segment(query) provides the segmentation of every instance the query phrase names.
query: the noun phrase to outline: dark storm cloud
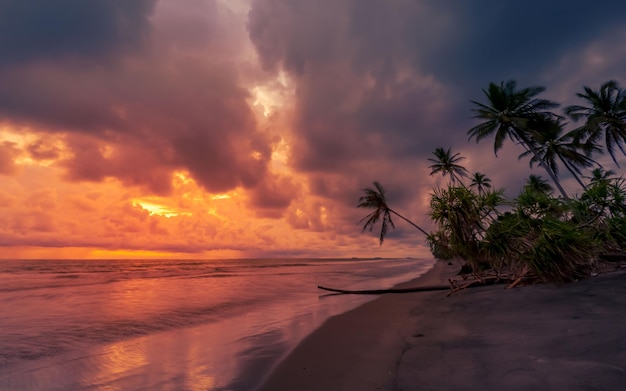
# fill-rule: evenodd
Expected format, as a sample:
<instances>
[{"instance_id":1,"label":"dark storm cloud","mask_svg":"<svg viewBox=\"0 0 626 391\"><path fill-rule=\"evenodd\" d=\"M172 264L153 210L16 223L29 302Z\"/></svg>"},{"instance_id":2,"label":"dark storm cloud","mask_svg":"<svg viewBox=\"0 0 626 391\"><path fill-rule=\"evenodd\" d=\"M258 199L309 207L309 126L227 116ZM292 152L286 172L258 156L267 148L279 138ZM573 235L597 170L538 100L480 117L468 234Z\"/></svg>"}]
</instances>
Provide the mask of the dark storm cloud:
<instances>
[{"instance_id":1,"label":"dark storm cloud","mask_svg":"<svg viewBox=\"0 0 626 391\"><path fill-rule=\"evenodd\" d=\"M111 54L137 50L146 38L150 25L148 19L156 0L50 0L46 1L28 0L3 0L0 4L0 66L39 60L64 57L79 57L94 60L102 59Z\"/></svg>"},{"instance_id":2,"label":"dark storm cloud","mask_svg":"<svg viewBox=\"0 0 626 391\"><path fill-rule=\"evenodd\" d=\"M31 105L29 120L36 119L39 126L51 126L48 131L69 131L66 142L74 153L66 163L69 179L98 181L110 176L119 178L127 184L142 185L159 194L166 194L171 186L170 172L179 169L188 170L196 180L208 190L218 192L228 191L238 186L253 187L265 176L272 148L265 136L257 131L253 115L246 101L249 96L247 91L238 85L236 73L227 67L213 64L202 59L173 60L160 64L141 64L137 67L115 69L115 73L100 75L95 79L89 71L74 74L75 88L59 90L54 104L42 104L40 108ZM84 95L79 86L93 84L95 89L88 99L79 99ZM88 112L90 108L94 109L94 116L71 115L75 112ZM26 99L27 103L33 105L36 100ZM49 111L51 106L59 108L54 112Z\"/></svg>"},{"instance_id":3,"label":"dark storm cloud","mask_svg":"<svg viewBox=\"0 0 626 391\"><path fill-rule=\"evenodd\" d=\"M520 77L524 83L541 84L540 73L571 51L580 50L603 34L611 34L614 27L622 25L626 4L608 1L594 2L593 6L580 2L544 2L536 0L528 2L499 2L419 1L344 0L320 3L301 0L254 0L249 14L248 31L266 69L271 70L282 66L296 77L298 88L298 132L303 138L301 149L304 153L298 160L302 168L327 170L362 157L402 156L431 150L440 143L455 140L449 133L463 123L467 126L469 99L481 99L481 90L488 82Z\"/></svg>"},{"instance_id":4,"label":"dark storm cloud","mask_svg":"<svg viewBox=\"0 0 626 391\"><path fill-rule=\"evenodd\" d=\"M300 190L293 182L290 178L279 176L271 177L271 175L250 192L249 204L259 217L272 217L276 218L281 216L286 208L291 204L292 200L296 198Z\"/></svg>"},{"instance_id":5,"label":"dark storm cloud","mask_svg":"<svg viewBox=\"0 0 626 391\"><path fill-rule=\"evenodd\" d=\"M438 14L447 13L453 21L451 27L453 32L442 37L433 37L439 44L430 55L422 57L421 62L425 70L436 74L438 79L457 86L459 92L468 94L492 81L501 81L512 77L529 84L544 84L547 80L537 80L540 74L547 71L563 56L569 53L583 50L585 46L601 38L608 39L615 28L623 26L626 3L607 0L602 0L591 3L579 1L510 1L496 2L485 0L466 2L444 0L431 3Z\"/></svg>"},{"instance_id":6,"label":"dark storm cloud","mask_svg":"<svg viewBox=\"0 0 626 391\"><path fill-rule=\"evenodd\" d=\"M0 72L0 117L4 122L34 128L43 133L62 133L72 155L62 163L67 170L66 178L79 181L100 181L108 177L118 178L125 184L141 186L156 194L167 194L171 187L171 173L176 170L186 170L209 191L222 192L241 186L252 188L264 179L272 148L265 135L257 131L254 115L247 103L251 96L242 83L235 57L240 51L245 30L232 22L235 15L216 1L189 1L183 8L173 1L160 1L155 11L154 26L149 18L154 1L65 1L49 2L42 9L11 1L4 5L6 11L19 21L2 28L12 32L25 47L14 54L6 41L0 49L11 51ZM49 45L39 41L56 28ZM102 53L111 58L104 65L98 62ZM43 151L41 144L34 153Z\"/></svg>"},{"instance_id":7,"label":"dark storm cloud","mask_svg":"<svg viewBox=\"0 0 626 391\"><path fill-rule=\"evenodd\" d=\"M123 129L126 125L118 112L114 111L115 95L114 86L109 83L103 83L101 79L116 77L116 71L95 70L81 65L71 65L63 64L57 65L33 63L31 64L17 65L13 68L0 69L0 82L3 87L0 91L0 114L4 120L32 125L37 125L48 131L55 131L60 129L101 132L107 129Z\"/></svg>"},{"instance_id":8,"label":"dark storm cloud","mask_svg":"<svg viewBox=\"0 0 626 391\"><path fill-rule=\"evenodd\" d=\"M273 70L282 66L294 76L297 84L296 155L295 164L301 169L307 171L331 171L345 169L363 159L370 160L384 159L392 155L399 157L426 151L431 147L420 141L418 135L433 128L432 118L440 114L446 103L440 97L445 93L436 81L420 72L418 61L419 51L406 36L414 19L423 17L423 12L418 3L410 1L385 2L343 0L321 4L302 0L288 1L272 1L260 0L254 2L249 15L248 30L266 69ZM446 139L446 134L432 132L431 142Z\"/></svg>"}]
</instances>

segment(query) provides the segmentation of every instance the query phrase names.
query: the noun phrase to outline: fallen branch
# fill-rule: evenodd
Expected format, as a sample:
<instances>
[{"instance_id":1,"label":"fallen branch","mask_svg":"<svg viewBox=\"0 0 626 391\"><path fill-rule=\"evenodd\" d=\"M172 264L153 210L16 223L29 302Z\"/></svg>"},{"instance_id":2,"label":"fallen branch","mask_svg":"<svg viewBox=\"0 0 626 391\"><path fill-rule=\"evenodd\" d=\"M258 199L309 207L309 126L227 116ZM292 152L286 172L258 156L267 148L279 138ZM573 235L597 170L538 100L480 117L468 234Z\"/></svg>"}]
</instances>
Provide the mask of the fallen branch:
<instances>
[{"instance_id":1,"label":"fallen branch","mask_svg":"<svg viewBox=\"0 0 626 391\"><path fill-rule=\"evenodd\" d=\"M509 283L508 288L512 288L518 285L528 278L531 273L528 268L524 268L520 273L510 273L506 274L502 273L489 272L477 274L468 275L462 275L463 280L459 281L451 278L448 280L449 284L445 285L425 286L409 288L395 289L361 290L350 290L331 288L322 286L318 286L319 289L341 294L349 294L376 295L392 293L404 293L434 291L449 291L447 295L448 296L460 291L473 287L504 284Z\"/></svg>"},{"instance_id":2,"label":"fallen branch","mask_svg":"<svg viewBox=\"0 0 626 391\"><path fill-rule=\"evenodd\" d=\"M337 293L346 294L376 295L380 294L397 293L408 293L415 292L434 291L449 290L451 285L437 285L435 286L425 286L409 288L393 289L364 290L348 290L331 288L322 286L318 286L318 289L324 290Z\"/></svg>"},{"instance_id":3,"label":"fallen branch","mask_svg":"<svg viewBox=\"0 0 626 391\"><path fill-rule=\"evenodd\" d=\"M451 279L448 280L450 284L450 291L447 296L450 296L455 293L464 290L468 288L475 287L483 286L498 285L503 283L507 280L500 275L486 275L482 276L478 275L473 275L471 279L465 279L462 281Z\"/></svg>"},{"instance_id":4,"label":"fallen branch","mask_svg":"<svg viewBox=\"0 0 626 391\"><path fill-rule=\"evenodd\" d=\"M518 276L511 284L507 286L507 289L509 289L513 288L522 282L523 279L526 278L526 277L530 270L527 266L524 266L524 267Z\"/></svg>"}]
</instances>

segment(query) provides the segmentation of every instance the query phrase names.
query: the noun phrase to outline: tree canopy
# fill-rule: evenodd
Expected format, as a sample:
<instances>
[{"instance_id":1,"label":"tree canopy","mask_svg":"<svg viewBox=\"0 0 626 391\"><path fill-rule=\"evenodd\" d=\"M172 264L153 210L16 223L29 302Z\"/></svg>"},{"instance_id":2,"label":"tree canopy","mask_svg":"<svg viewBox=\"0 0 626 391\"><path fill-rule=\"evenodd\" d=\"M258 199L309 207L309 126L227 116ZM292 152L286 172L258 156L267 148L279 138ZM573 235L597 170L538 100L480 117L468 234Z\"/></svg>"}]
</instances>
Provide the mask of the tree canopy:
<instances>
[{"instance_id":1,"label":"tree canopy","mask_svg":"<svg viewBox=\"0 0 626 391\"><path fill-rule=\"evenodd\" d=\"M559 104L538 96L546 90L542 87L519 88L514 80L491 84L483 91L487 103L472 101L474 117L481 122L468 130L469 139L481 140L493 136L495 157L507 138L523 147L519 159L528 158L531 169L536 165L543 168L559 191L560 197L555 196L551 184L536 174L531 174L515 198L507 199L502 188L492 189L492 182L485 174L475 171L467 188L463 182L469 172L461 163L465 158L449 149L439 147L433 152L434 158L428 158L430 175L449 176L450 181L445 187L437 187L432 191L429 215L436 228L430 234L388 207L383 186L374 181L374 188L366 188L357 206L375 210L360 221L366 221L362 229L371 231L375 223L381 222L380 245L390 227L395 228L391 215L395 215L407 221L425 234L434 257L448 259L455 258L464 260L473 274L490 273L498 280L509 276L514 285L524 280L564 282L590 274L606 256L617 253L626 258L626 180L601 166L593 157L607 150L617 166L615 150L623 152L626 139L626 94L615 81L605 82L597 91L584 86L584 93L575 94L587 102L587 106L568 106L563 113L574 121L581 121L582 125L570 131L565 131L565 116L552 112ZM559 181L564 168L580 185L580 192L570 198ZM598 142L604 139L604 148Z\"/></svg>"}]
</instances>

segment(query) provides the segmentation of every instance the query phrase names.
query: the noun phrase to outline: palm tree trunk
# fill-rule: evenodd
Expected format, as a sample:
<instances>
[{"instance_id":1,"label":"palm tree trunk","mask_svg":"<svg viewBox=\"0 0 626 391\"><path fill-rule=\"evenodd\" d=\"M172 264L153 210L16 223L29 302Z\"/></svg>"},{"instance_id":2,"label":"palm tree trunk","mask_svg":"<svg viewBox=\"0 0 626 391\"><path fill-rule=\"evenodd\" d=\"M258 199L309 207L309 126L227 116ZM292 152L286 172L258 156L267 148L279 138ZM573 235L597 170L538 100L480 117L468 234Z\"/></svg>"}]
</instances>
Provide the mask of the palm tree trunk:
<instances>
[{"instance_id":1,"label":"palm tree trunk","mask_svg":"<svg viewBox=\"0 0 626 391\"><path fill-rule=\"evenodd\" d=\"M406 218L393 210L389 208L389 211L402 219L416 228L424 234L424 235L429 236L429 234L424 230L411 221Z\"/></svg>"},{"instance_id":2,"label":"palm tree trunk","mask_svg":"<svg viewBox=\"0 0 626 391\"><path fill-rule=\"evenodd\" d=\"M521 140L524 146L529 149L535 158L536 156L539 165L543 167L556 186L559 190L562 195L563 195L564 199L569 200L569 197L560 183L557 177L551 169L547 166L543 160L539 158L539 155L537 150L527 138L521 134L518 134L519 139Z\"/></svg>"},{"instance_id":3,"label":"palm tree trunk","mask_svg":"<svg viewBox=\"0 0 626 391\"><path fill-rule=\"evenodd\" d=\"M540 164L546 171L557 187L562 195L563 195L564 199L569 200L569 197L562 186L561 185L557 177L553 172L544 162L540 162Z\"/></svg>"},{"instance_id":4,"label":"palm tree trunk","mask_svg":"<svg viewBox=\"0 0 626 391\"><path fill-rule=\"evenodd\" d=\"M563 164L573 176L583 189L584 190L588 189L586 187L586 186L581 180L573 168L567 162L563 157L559 155L559 158Z\"/></svg>"}]
</instances>

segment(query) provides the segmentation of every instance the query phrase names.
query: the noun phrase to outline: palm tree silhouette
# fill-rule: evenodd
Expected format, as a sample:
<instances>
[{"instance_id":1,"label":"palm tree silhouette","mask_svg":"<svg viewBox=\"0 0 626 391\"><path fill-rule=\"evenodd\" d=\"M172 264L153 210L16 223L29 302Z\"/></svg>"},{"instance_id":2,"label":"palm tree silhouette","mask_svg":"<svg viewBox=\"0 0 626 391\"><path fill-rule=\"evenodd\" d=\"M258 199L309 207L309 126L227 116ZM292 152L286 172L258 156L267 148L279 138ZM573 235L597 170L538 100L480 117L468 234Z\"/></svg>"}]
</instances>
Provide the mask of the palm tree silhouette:
<instances>
[{"instance_id":1,"label":"palm tree silhouette","mask_svg":"<svg viewBox=\"0 0 626 391\"><path fill-rule=\"evenodd\" d=\"M359 224L365 220L366 220L362 230L364 232L368 227L371 232L375 224L381 219L380 246L382 244L390 226L395 229L395 226L390 215L393 214L407 222L416 228L424 234L428 236L429 234L420 227L395 211L389 208L385 195L385 190L377 181L373 182L374 188L367 188L361 189L365 194L359 198L358 208L367 208L375 210L359 221Z\"/></svg>"},{"instance_id":2,"label":"palm tree silhouette","mask_svg":"<svg viewBox=\"0 0 626 391\"><path fill-rule=\"evenodd\" d=\"M534 175L530 175L527 180L526 184L524 185L524 189L537 192L538 193L550 194L553 190L552 186L549 185L547 181L546 181L540 176Z\"/></svg>"},{"instance_id":3,"label":"palm tree silhouette","mask_svg":"<svg viewBox=\"0 0 626 391\"><path fill-rule=\"evenodd\" d=\"M611 80L602 84L597 91L585 86L584 93L575 94L589 103L589 106L574 105L566 107L565 112L574 120L584 119L586 123L577 129L579 137L588 139L595 143L604 133L605 144L608 151L616 165L619 167L614 151L616 147L620 149L622 153L626 155L626 152L623 145L626 141L626 91L621 89L616 81Z\"/></svg>"},{"instance_id":4,"label":"palm tree silhouette","mask_svg":"<svg viewBox=\"0 0 626 391\"><path fill-rule=\"evenodd\" d=\"M435 164L430 165L431 171L430 176L440 172L444 177L449 174L452 185L453 185L457 182L464 186L461 180L461 177L467 177L468 173L467 169L457 163L464 159L459 153L452 155L451 148L445 150L439 146L433 153L437 159L427 159Z\"/></svg>"},{"instance_id":5,"label":"palm tree silhouette","mask_svg":"<svg viewBox=\"0 0 626 391\"><path fill-rule=\"evenodd\" d=\"M478 189L477 190L479 195L483 195L485 193L485 189L487 189L491 188L491 179L487 177L486 176L486 175L479 172L477 172L472 176L470 187Z\"/></svg>"},{"instance_id":6,"label":"palm tree silhouette","mask_svg":"<svg viewBox=\"0 0 626 391\"><path fill-rule=\"evenodd\" d=\"M568 170L583 189L587 188L580 178L582 174L579 167L590 167L597 163L589 156L594 152L598 152L602 150L594 143L590 141L582 144L576 135L576 130L562 135L564 126L562 118L547 118L534 121L534 128L538 130L531 140L538 155L532 155L530 149L520 155L519 158L531 156L530 165L532 167L534 163L543 163L549 167L555 175L559 176L559 168L557 164L557 158L564 167Z\"/></svg>"},{"instance_id":7,"label":"palm tree silhouette","mask_svg":"<svg viewBox=\"0 0 626 391\"><path fill-rule=\"evenodd\" d=\"M591 173L591 177L589 177L591 183L601 183L605 182L606 183L610 182L613 178L615 174L615 172L611 170L605 170L601 167L594 169Z\"/></svg>"},{"instance_id":8,"label":"palm tree silhouette","mask_svg":"<svg viewBox=\"0 0 626 391\"><path fill-rule=\"evenodd\" d=\"M471 110L475 113L474 117L485 121L475 126L468 131L469 139L476 138L477 142L488 136L495 136L494 151L497 157L498 150L502 148L505 139L509 138L514 142L520 144L534 156L540 155L531 139L539 132L532 127L533 123L548 118L557 118L558 116L548 110L558 107L558 103L535 97L546 89L539 86L524 88L518 90L516 81L510 80L499 84L490 83L487 90L482 90L487 98L489 105L474 101L470 101L478 107ZM540 165L545 169L565 199L569 198L559 182L557 177L547 164L539 160Z\"/></svg>"}]
</instances>

